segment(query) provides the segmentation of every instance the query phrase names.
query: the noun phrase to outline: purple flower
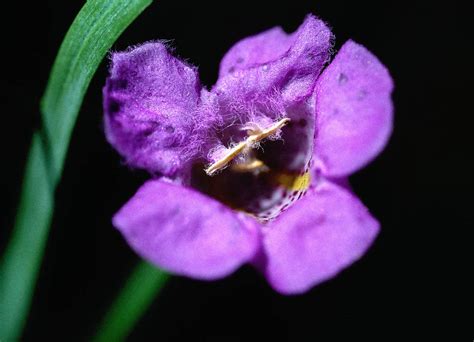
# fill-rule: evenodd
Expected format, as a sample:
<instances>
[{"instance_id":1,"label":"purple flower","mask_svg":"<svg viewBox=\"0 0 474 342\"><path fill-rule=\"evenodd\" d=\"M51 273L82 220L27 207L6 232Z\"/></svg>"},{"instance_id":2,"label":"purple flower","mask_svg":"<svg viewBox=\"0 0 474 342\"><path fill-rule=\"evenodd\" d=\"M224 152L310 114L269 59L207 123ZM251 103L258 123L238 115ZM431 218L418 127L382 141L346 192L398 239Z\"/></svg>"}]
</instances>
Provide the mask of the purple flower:
<instances>
[{"instance_id":1,"label":"purple flower","mask_svg":"<svg viewBox=\"0 0 474 342\"><path fill-rule=\"evenodd\" d=\"M201 86L196 68L173 57L163 42L152 42L112 55L112 66L104 90L105 128L108 141L118 150L129 166L147 169L153 176L115 216L113 222L136 252L154 264L173 273L200 279L214 279L226 276L245 263L251 263L261 271L274 289L284 294L300 293L333 276L362 256L374 240L379 230L379 224L351 191L347 181L348 176L371 161L385 146L392 129L392 104L390 96L393 84L387 69L364 47L352 41L346 42L329 65L324 69L330 58L334 38L325 23L310 15L295 33L286 34L279 26L239 42L222 58L217 84L209 91Z\"/></svg>"}]
</instances>

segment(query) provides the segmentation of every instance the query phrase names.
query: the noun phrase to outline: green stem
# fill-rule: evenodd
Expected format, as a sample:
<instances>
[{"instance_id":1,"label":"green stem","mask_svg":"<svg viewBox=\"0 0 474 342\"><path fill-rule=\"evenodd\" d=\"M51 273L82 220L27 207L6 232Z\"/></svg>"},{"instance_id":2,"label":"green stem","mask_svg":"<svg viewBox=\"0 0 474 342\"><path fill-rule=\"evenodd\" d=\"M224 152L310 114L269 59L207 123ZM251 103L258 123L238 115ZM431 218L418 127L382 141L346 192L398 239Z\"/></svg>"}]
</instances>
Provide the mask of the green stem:
<instances>
[{"instance_id":1,"label":"green stem","mask_svg":"<svg viewBox=\"0 0 474 342\"><path fill-rule=\"evenodd\" d=\"M108 313L106 315L99 329L97 334L93 340L97 342L118 341L125 340L132 330L135 325L149 307L153 300L169 278L169 275L144 262L140 262L133 272Z\"/></svg>"},{"instance_id":2,"label":"green stem","mask_svg":"<svg viewBox=\"0 0 474 342\"><path fill-rule=\"evenodd\" d=\"M152 0L88 0L72 24L66 35L55 60L41 105L43 129L34 135L28 158L18 210L10 241L0 263L0 341L19 340L28 313L47 239L54 207L54 191L60 179L72 131L88 86L97 68L108 50L127 26L150 4Z\"/></svg>"}]
</instances>

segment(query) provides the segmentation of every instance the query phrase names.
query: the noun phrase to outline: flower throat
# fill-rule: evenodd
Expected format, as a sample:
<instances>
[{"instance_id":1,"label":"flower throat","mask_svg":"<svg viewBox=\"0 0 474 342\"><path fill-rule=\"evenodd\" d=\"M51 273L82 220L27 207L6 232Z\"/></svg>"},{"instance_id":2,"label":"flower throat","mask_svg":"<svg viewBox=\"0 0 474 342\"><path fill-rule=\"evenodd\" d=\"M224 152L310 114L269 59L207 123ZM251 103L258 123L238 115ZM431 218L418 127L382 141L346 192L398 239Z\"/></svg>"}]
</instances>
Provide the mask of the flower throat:
<instances>
[{"instance_id":1,"label":"flower throat","mask_svg":"<svg viewBox=\"0 0 474 342\"><path fill-rule=\"evenodd\" d=\"M204 192L236 210L245 212L264 222L271 220L287 209L292 203L304 195L310 183L310 176L309 169L310 158L302 158L304 143L297 149L290 163L286 163L289 155L294 150L295 144L287 143L290 139L297 139L302 138L300 132L305 125L301 120L295 123L288 118L284 118L263 129L254 124L248 124L243 127L247 132L247 137L224 153L219 159L203 170L203 165L196 165L193 170L192 181L192 186ZM305 164L299 162L296 169L290 164L295 164L295 160L309 159ZM276 140L272 138L278 135L281 129L281 139Z\"/></svg>"}]
</instances>

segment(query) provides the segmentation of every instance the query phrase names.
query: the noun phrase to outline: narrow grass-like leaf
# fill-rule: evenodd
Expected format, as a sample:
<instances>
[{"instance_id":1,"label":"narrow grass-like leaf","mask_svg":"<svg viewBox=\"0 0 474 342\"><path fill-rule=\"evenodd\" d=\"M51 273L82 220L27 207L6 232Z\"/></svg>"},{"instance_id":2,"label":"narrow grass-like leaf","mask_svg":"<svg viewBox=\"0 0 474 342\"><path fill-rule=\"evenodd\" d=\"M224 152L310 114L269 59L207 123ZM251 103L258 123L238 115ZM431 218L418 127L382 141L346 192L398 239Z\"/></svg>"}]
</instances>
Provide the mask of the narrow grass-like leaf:
<instances>
[{"instance_id":1,"label":"narrow grass-like leaf","mask_svg":"<svg viewBox=\"0 0 474 342\"><path fill-rule=\"evenodd\" d=\"M37 132L33 138L31 147L27 162L24 178L23 189L17 214L15 229L0 266L0 341L12 341L17 340L27 314L34 288L35 282L46 242L53 209L53 195L52 186L49 180L46 162L46 152L40 136Z\"/></svg>"},{"instance_id":2,"label":"narrow grass-like leaf","mask_svg":"<svg viewBox=\"0 0 474 342\"><path fill-rule=\"evenodd\" d=\"M38 272L47 238L54 205L54 190L60 178L72 131L85 93L92 77L107 51L127 26L150 4L152 0L88 0L75 19L66 35L56 58L41 105L41 111L43 123L43 130L35 134L29 154L18 211L10 242L0 263L0 341L17 340L25 323L36 281Z\"/></svg>"},{"instance_id":3,"label":"narrow grass-like leaf","mask_svg":"<svg viewBox=\"0 0 474 342\"><path fill-rule=\"evenodd\" d=\"M118 296L110 310L105 317L94 339L96 342L119 341L125 340L132 330L135 325L148 308L160 290L169 278L168 274L152 266L145 262L140 262L136 267Z\"/></svg>"},{"instance_id":4,"label":"narrow grass-like leaf","mask_svg":"<svg viewBox=\"0 0 474 342\"><path fill-rule=\"evenodd\" d=\"M93 0L87 2L74 22L67 34L56 58L41 106L43 119L50 147L53 180L57 180L61 172L72 130L79 110L88 85L100 62L103 58L107 51L122 32L152 0Z\"/></svg>"}]
</instances>

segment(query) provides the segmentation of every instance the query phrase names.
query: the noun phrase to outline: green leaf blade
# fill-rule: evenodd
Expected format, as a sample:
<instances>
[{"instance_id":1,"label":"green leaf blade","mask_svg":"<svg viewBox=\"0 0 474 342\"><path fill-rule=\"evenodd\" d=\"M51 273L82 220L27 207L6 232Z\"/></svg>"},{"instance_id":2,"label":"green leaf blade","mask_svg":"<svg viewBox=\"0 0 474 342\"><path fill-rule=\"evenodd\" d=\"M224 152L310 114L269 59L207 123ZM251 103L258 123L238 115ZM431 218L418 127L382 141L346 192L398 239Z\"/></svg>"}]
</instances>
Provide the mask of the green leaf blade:
<instances>
[{"instance_id":1,"label":"green leaf blade","mask_svg":"<svg viewBox=\"0 0 474 342\"><path fill-rule=\"evenodd\" d=\"M34 135L28 158L20 199L20 203L10 241L0 262L0 341L18 340L26 320L45 248L54 208L54 191L60 179L73 128L77 118L85 93L94 74L105 55L115 41L130 23L150 4L153 0L89 0L83 7L72 24L66 35L55 60L41 105L43 128Z\"/></svg>"},{"instance_id":2,"label":"green leaf blade","mask_svg":"<svg viewBox=\"0 0 474 342\"><path fill-rule=\"evenodd\" d=\"M57 181L61 172L72 132L80 107L88 86L98 66L111 46L129 24L150 4L152 0L122 0L106 1L92 0L86 4L74 21L61 46L52 70L50 78L41 105L41 110L46 134L51 150L53 180Z\"/></svg>"},{"instance_id":3,"label":"green leaf blade","mask_svg":"<svg viewBox=\"0 0 474 342\"><path fill-rule=\"evenodd\" d=\"M27 311L30 305L37 273L45 246L53 209L53 194L49 180L44 148L39 134L35 134L32 143L26 167L23 188L17 215L14 234L5 252L0 268L0 341L15 341L25 322Z\"/></svg>"}]
</instances>

